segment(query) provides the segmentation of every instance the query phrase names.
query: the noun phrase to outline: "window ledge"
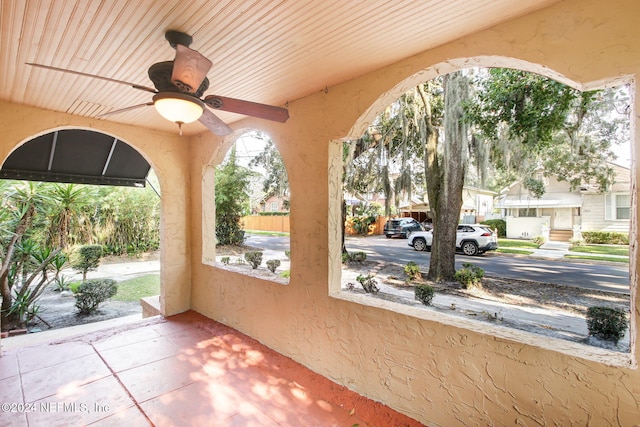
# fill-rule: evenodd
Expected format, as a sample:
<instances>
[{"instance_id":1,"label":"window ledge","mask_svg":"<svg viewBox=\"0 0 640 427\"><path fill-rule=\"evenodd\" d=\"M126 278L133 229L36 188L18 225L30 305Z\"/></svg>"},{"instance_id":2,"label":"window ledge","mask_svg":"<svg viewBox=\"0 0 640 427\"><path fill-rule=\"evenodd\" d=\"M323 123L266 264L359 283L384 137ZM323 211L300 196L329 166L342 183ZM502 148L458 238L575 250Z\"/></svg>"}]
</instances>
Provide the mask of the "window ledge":
<instances>
[{"instance_id":1,"label":"window ledge","mask_svg":"<svg viewBox=\"0 0 640 427\"><path fill-rule=\"evenodd\" d=\"M595 362L610 366L633 369L637 368L637 361L632 353L625 353L542 335L498 325L491 323L441 312L418 303L414 304L405 304L374 297L367 294L360 294L342 291L330 293L330 297L362 305L390 311L403 315L462 329L484 335L492 336L498 339L508 340L535 347Z\"/></svg>"}]
</instances>

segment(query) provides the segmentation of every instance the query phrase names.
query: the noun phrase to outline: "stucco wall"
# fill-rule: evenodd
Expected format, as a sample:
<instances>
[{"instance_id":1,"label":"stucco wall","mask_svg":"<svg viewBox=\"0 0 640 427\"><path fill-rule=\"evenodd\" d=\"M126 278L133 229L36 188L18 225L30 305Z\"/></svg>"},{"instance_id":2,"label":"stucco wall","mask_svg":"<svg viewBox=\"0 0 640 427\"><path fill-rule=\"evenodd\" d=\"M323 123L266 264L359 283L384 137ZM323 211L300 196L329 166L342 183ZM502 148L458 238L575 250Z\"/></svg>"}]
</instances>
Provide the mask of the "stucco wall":
<instances>
[{"instance_id":1,"label":"stucco wall","mask_svg":"<svg viewBox=\"0 0 640 427\"><path fill-rule=\"evenodd\" d=\"M391 406L430 425L632 425L640 421L640 376L635 368L618 367L572 355L579 353L570 344L447 319L425 318L406 309L407 314L396 313L393 304L363 305L363 301L340 296L338 290L339 272L340 138L358 136L370 120L404 90L435 75L468 65L516 65L529 70L562 75L576 86L593 87L592 82L628 77L640 70L640 28L635 21L640 14L640 4L633 1L579 1L566 1L551 9L518 19L411 58L378 71L290 103L291 120L285 125L270 124L264 129L273 138L285 161L291 185L291 278L288 287L202 265L202 219L198 211L202 193L202 167L219 162L221 145L212 137L191 146L201 163L192 167L193 231L193 286L192 305L195 310L234 327L340 383ZM625 363L614 357L605 354L600 358L611 363ZM248 121L242 125L262 126L258 121ZM631 342L635 351L635 328ZM638 276L634 265L633 280Z\"/></svg>"},{"instance_id":2,"label":"stucco wall","mask_svg":"<svg viewBox=\"0 0 640 427\"><path fill-rule=\"evenodd\" d=\"M237 329L338 382L430 425L634 425L640 421L640 374L634 366L634 357L618 357L592 349L587 358L576 345L492 326L404 308L404 314L392 303L365 304L365 298L349 298L339 294L340 266L340 216L341 138L360 136L368 123L403 91L434 76L462 67L475 65L512 66L556 76L577 86L591 87L612 77L624 79L640 71L640 3L633 1L572 0L457 41L289 104L291 119L284 125L247 120L234 126L264 130L272 137L286 164L291 190L291 276L289 286L264 281L206 265L215 253L212 238L213 181L210 166L219 163L234 139L221 140L209 134L185 138L105 122L0 103L0 122L4 125L0 143L0 159L4 159L16 145L33 135L66 126L86 127L113 134L142 151L159 175L163 193L162 254L163 312L168 315L191 308ZM637 240L632 246L632 283L637 281ZM633 209L632 235L636 235L638 209ZM631 342L635 355L637 330L633 326ZM632 169L636 183L639 172L634 162ZM631 299L638 302L634 284Z\"/></svg>"}]
</instances>

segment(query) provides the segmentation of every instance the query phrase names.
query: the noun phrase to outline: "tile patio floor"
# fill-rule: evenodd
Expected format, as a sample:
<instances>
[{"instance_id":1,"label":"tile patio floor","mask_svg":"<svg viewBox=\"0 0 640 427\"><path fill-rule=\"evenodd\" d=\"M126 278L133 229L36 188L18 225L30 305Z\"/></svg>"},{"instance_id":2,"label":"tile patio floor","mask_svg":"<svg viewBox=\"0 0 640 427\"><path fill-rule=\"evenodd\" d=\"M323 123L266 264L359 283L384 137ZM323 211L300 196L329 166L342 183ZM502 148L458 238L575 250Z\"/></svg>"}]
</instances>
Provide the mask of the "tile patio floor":
<instances>
[{"instance_id":1,"label":"tile patio floor","mask_svg":"<svg viewBox=\"0 0 640 427\"><path fill-rule=\"evenodd\" d=\"M192 312L166 318L155 318L55 342L4 351L0 360L0 426L19 426L212 426L268 427L273 426L420 426L423 425L379 403L372 401L330 381L239 332Z\"/></svg>"}]
</instances>

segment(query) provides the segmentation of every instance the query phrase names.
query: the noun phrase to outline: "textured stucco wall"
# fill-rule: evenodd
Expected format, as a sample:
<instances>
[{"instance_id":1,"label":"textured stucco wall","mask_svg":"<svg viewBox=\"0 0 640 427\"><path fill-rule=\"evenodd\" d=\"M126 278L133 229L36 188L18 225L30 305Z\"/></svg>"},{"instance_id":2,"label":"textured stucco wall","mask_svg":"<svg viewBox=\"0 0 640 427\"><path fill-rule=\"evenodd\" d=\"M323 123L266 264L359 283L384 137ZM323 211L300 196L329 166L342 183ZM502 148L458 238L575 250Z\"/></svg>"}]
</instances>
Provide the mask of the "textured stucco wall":
<instances>
[{"instance_id":1,"label":"textured stucco wall","mask_svg":"<svg viewBox=\"0 0 640 427\"><path fill-rule=\"evenodd\" d=\"M115 124L104 121L41 110L7 103L0 102L0 125L3 130L0 136L0 164L20 145L40 135L66 128L81 128L104 133L117 137L137 149L149 162L158 175L162 193L161 209L161 269L162 295L161 302L162 312L167 315L180 313L189 309L191 304L190 257L190 220L189 165L189 151L185 149L186 140L176 135L166 134L136 127Z\"/></svg>"},{"instance_id":2,"label":"textured stucco wall","mask_svg":"<svg viewBox=\"0 0 640 427\"><path fill-rule=\"evenodd\" d=\"M362 299L340 296L340 139L360 135L372 118L406 89L437 74L472 65L513 66L554 76L577 87L592 87L614 78L626 79L640 71L640 1L569 0L543 11L504 24L410 58L393 65L290 103L291 120L286 125L249 120L236 124L238 130L258 128L270 134L284 158L291 186L291 247L292 265L290 285L283 285L233 273L210 265L215 248L211 239L213 195L212 165L219 163L233 142L233 136L223 141L209 134L187 138L0 102L0 123L4 124L0 144L1 161L20 143L38 134L63 127L81 127L111 133L137 148L151 163L158 174L162 188L162 252L163 314L172 314L191 308L240 330L322 374L361 393L385 403L429 425L633 425L640 422L640 375L637 369L623 366L627 356L616 357L593 350L587 357L574 345L468 321L409 310L400 315L392 303L376 302L377 306L364 305ZM632 283L638 277L637 243L632 242ZM638 212L634 208L632 234L636 236ZM635 355L637 331L634 326L631 337ZM633 163L634 184L640 172ZM634 145L638 151L639 139L635 135ZM632 299L638 302L634 285Z\"/></svg>"},{"instance_id":3,"label":"textured stucco wall","mask_svg":"<svg viewBox=\"0 0 640 427\"><path fill-rule=\"evenodd\" d=\"M291 185L291 248L292 266L290 284L285 286L236 274L201 263L214 254L202 224L210 225L206 208L204 219L201 204L211 205L212 180L203 180L203 169L219 162L234 138L221 142L206 134L191 145L194 162L191 172L193 213L193 276L192 305L195 310L238 329L336 381L431 425L633 425L640 422L640 376L636 368L619 366L635 364L632 356L614 357L594 350L586 357L575 357L582 351L574 345L478 324L410 312L398 315L393 304L379 302L377 307L363 305L361 300L338 295L339 276L340 138L360 135L370 120L406 89L437 74L472 65L513 66L554 76L579 88L595 87L614 78L624 82L640 70L640 26L635 22L640 14L640 3L633 1L579 1L570 1L465 38L289 104L291 118L285 126L248 120L241 126L260 127L272 137L285 160ZM634 262L633 283L638 272ZM635 348L635 328L631 342Z\"/></svg>"}]
</instances>

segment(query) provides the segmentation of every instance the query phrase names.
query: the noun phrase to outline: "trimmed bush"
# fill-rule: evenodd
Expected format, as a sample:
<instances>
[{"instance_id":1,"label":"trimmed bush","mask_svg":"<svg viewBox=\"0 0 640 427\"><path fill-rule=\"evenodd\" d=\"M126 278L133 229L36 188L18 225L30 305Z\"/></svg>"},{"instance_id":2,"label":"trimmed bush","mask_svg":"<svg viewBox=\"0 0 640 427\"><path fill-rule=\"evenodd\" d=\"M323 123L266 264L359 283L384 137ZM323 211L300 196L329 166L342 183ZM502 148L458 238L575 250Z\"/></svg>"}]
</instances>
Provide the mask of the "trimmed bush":
<instances>
[{"instance_id":1,"label":"trimmed bush","mask_svg":"<svg viewBox=\"0 0 640 427\"><path fill-rule=\"evenodd\" d=\"M251 252L246 252L244 255L245 260L251 265L253 269L257 269L258 267L262 262L263 253L259 251L249 251Z\"/></svg>"},{"instance_id":2,"label":"trimmed bush","mask_svg":"<svg viewBox=\"0 0 640 427\"><path fill-rule=\"evenodd\" d=\"M258 212L257 215L260 216L289 216L290 214L290 212L286 211L285 212L277 211L270 211L266 212Z\"/></svg>"},{"instance_id":3,"label":"trimmed bush","mask_svg":"<svg viewBox=\"0 0 640 427\"><path fill-rule=\"evenodd\" d=\"M81 314L89 314L93 312L98 308L99 304L114 296L117 292L117 288L116 281L111 279L103 279L99 280L89 280L80 284L75 294L76 303L74 304Z\"/></svg>"},{"instance_id":4,"label":"trimmed bush","mask_svg":"<svg viewBox=\"0 0 640 427\"><path fill-rule=\"evenodd\" d=\"M431 305L432 300L434 296L435 292L434 288L432 286L425 284L415 286L415 299L420 301L425 305Z\"/></svg>"},{"instance_id":5,"label":"trimmed bush","mask_svg":"<svg viewBox=\"0 0 640 427\"><path fill-rule=\"evenodd\" d=\"M420 268L415 262L411 261L405 265L404 269L405 275L406 273L410 281L415 280L421 278L421 275Z\"/></svg>"},{"instance_id":6,"label":"trimmed bush","mask_svg":"<svg viewBox=\"0 0 640 427\"><path fill-rule=\"evenodd\" d=\"M267 260L266 263L268 269L273 273L275 273L276 270L281 264L280 260L274 259L270 260Z\"/></svg>"},{"instance_id":7,"label":"trimmed bush","mask_svg":"<svg viewBox=\"0 0 640 427\"><path fill-rule=\"evenodd\" d=\"M629 236L623 233L617 232L595 231L584 231L581 233L585 243L596 244L608 244L629 245Z\"/></svg>"},{"instance_id":8,"label":"trimmed bush","mask_svg":"<svg viewBox=\"0 0 640 427\"><path fill-rule=\"evenodd\" d=\"M103 253L103 249L101 245L85 245L79 247L72 257L72 268L82 273L83 275L83 281L85 281L87 272L95 270L98 268Z\"/></svg>"},{"instance_id":9,"label":"trimmed bush","mask_svg":"<svg viewBox=\"0 0 640 427\"><path fill-rule=\"evenodd\" d=\"M463 263L463 268L455 272L455 279L466 289L477 286L480 286L481 280L484 276L484 270L470 263Z\"/></svg>"},{"instance_id":10,"label":"trimmed bush","mask_svg":"<svg viewBox=\"0 0 640 427\"><path fill-rule=\"evenodd\" d=\"M627 328L627 318L626 314L623 310L614 308L599 306L588 307L586 318L589 334L598 338L616 343L623 337Z\"/></svg>"},{"instance_id":11,"label":"trimmed bush","mask_svg":"<svg viewBox=\"0 0 640 427\"><path fill-rule=\"evenodd\" d=\"M532 242L536 244L539 247L543 245L546 241L545 237L540 235L532 238Z\"/></svg>"},{"instance_id":12,"label":"trimmed bush","mask_svg":"<svg viewBox=\"0 0 640 427\"><path fill-rule=\"evenodd\" d=\"M494 219L490 220L487 220L480 223L480 224L489 226L489 227L493 229L497 229L498 237L506 237L506 221L501 219Z\"/></svg>"}]
</instances>

